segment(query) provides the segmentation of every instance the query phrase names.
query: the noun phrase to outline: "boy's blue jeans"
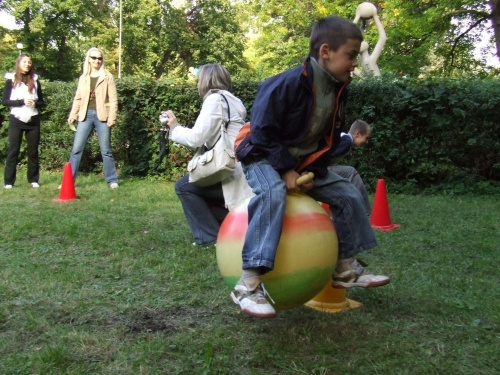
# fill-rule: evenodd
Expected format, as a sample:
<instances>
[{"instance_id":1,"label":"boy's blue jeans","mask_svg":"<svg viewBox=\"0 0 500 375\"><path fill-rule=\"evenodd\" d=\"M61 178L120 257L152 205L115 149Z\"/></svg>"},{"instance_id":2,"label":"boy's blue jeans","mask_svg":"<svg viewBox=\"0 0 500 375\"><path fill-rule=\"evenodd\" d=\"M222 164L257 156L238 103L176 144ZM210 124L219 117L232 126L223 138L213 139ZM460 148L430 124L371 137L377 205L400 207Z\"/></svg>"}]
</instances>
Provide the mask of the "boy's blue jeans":
<instances>
[{"instance_id":1,"label":"boy's blue jeans","mask_svg":"<svg viewBox=\"0 0 500 375\"><path fill-rule=\"evenodd\" d=\"M276 251L280 238L286 203L286 186L280 175L274 170L265 158L253 160L249 163L242 163L247 180L255 195L249 202L248 210L249 224L242 253L243 263L243 269L261 267L271 270L274 268L274 262ZM362 197L354 185L333 172L329 171L325 178L315 178L314 188L305 193L314 199L329 205L339 242L339 259L350 258L363 251L378 246L366 213Z\"/></svg>"},{"instance_id":2,"label":"boy's blue jeans","mask_svg":"<svg viewBox=\"0 0 500 375\"><path fill-rule=\"evenodd\" d=\"M118 179L116 169L111 147L111 128L108 127L106 122L99 121L96 110L88 110L85 120L78 123L77 130L75 134L73 146L69 159L72 169L73 179L76 179L79 166L86 143L93 129L95 128L97 133L103 164L104 175L107 183L109 184L118 182Z\"/></svg>"}]
</instances>

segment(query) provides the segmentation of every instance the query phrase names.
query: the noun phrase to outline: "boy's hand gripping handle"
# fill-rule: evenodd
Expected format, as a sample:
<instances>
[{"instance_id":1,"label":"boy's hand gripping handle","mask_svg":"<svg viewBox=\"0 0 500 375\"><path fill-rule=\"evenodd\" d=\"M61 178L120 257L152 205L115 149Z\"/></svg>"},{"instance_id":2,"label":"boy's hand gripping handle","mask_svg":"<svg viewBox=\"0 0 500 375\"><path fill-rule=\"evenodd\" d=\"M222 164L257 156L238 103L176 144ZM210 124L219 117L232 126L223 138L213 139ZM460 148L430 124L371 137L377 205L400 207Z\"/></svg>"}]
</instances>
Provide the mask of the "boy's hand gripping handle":
<instances>
[{"instance_id":1,"label":"boy's hand gripping handle","mask_svg":"<svg viewBox=\"0 0 500 375\"><path fill-rule=\"evenodd\" d=\"M303 184L311 181L314 179L314 175L312 172L308 172L308 173L303 175L298 178L297 178L296 182L297 186L299 186Z\"/></svg>"}]
</instances>

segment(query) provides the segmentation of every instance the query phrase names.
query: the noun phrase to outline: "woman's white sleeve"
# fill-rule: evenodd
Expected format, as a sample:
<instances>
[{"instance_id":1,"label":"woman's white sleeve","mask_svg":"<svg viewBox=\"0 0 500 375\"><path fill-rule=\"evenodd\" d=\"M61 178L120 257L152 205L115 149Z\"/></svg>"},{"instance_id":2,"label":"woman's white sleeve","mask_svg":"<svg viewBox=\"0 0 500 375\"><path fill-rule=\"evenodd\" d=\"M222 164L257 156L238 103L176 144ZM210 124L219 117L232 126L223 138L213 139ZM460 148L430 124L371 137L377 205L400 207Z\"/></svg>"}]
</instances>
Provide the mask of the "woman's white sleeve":
<instances>
[{"instance_id":1,"label":"woman's white sleeve","mask_svg":"<svg viewBox=\"0 0 500 375\"><path fill-rule=\"evenodd\" d=\"M220 125L222 120L222 109L220 99L220 95L216 95L212 94L207 97L203 103L200 113L192 129L181 126L174 127L171 132L170 139L183 145L194 149L201 146L206 143L211 146L219 136Z\"/></svg>"}]
</instances>

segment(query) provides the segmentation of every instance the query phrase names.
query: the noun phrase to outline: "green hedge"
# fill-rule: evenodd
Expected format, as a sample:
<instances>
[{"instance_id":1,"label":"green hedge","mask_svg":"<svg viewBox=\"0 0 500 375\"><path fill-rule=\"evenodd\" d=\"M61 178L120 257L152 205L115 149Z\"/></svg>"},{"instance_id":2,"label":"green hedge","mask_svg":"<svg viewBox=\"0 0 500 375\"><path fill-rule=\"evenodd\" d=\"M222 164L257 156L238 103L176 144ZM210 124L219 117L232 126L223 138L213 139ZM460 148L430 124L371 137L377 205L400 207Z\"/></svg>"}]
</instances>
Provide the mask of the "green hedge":
<instances>
[{"instance_id":1,"label":"green hedge","mask_svg":"<svg viewBox=\"0 0 500 375\"><path fill-rule=\"evenodd\" d=\"M484 192L500 191L500 124L498 112L500 105L500 87L498 79L441 79L421 81L388 78L359 81L351 83L347 114L348 124L360 117L373 125L374 132L368 146L360 150L353 150L344 163L355 166L363 177L369 189L373 191L379 178L384 178L392 191L416 192L428 189L444 190L454 193L480 189ZM189 126L193 124L202 105L194 82L158 82L151 79L118 79L119 110L118 125L114 128L112 139L114 154L122 175L135 175L174 180L183 174L191 153L182 146L171 144L169 156L156 171L154 167L158 160L160 134L158 116L161 110L172 109L181 123ZM66 122L77 83L44 82L43 86L47 104L42 117L41 162L45 170L61 169L68 158L74 135L69 129ZM80 167L82 171L97 172L103 170L97 138L94 133L88 144ZM242 99L249 112L258 86L258 82L235 82L233 92ZM0 134L0 161L4 163L7 147L7 108L1 107L0 116L5 117ZM25 145L23 144L21 163L26 163Z\"/></svg>"},{"instance_id":2,"label":"green hedge","mask_svg":"<svg viewBox=\"0 0 500 375\"><path fill-rule=\"evenodd\" d=\"M372 124L374 131L369 146L354 154L350 161L360 172L372 189L376 186L376 179L384 178L392 182L392 187L414 192L430 188L452 192L475 191L482 188L484 192L489 192L491 187L499 187L500 175L500 86L498 79L474 79L452 80L439 79L424 81L392 80L388 81L374 80L354 83L351 88L349 105L347 111L349 119L362 118Z\"/></svg>"}]
</instances>

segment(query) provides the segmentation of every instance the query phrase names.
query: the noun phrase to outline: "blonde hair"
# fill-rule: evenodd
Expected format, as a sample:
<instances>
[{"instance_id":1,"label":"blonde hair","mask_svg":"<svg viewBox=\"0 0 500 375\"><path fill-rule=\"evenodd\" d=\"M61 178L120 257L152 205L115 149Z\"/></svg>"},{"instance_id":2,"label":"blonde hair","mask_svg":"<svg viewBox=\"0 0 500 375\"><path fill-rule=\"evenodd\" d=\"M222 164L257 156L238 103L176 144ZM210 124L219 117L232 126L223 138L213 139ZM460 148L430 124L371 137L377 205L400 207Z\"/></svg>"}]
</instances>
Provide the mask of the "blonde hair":
<instances>
[{"instance_id":1,"label":"blonde hair","mask_svg":"<svg viewBox=\"0 0 500 375\"><path fill-rule=\"evenodd\" d=\"M362 136L371 132L371 126L366 122L362 120L356 120L351 126L349 132L352 135L359 131Z\"/></svg>"},{"instance_id":2,"label":"blonde hair","mask_svg":"<svg viewBox=\"0 0 500 375\"><path fill-rule=\"evenodd\" d=\"M203 98L209 90L214 89L220 89L230 91L231 89L232 83L229 72L222 66L218 64L205 64L200 67L198 73L198 90L201 97Z\"/></svg>"},{"instance_id":3,"label":"blonde hair","mask_svg":"<svg viewBox=\"0 0 500 375\"><path fill-rule=\"evenodd\" d=\"M83 75L87 76L90 75L90 74L92 70L90 62L90 53L94 51L96 51L100 53L102 58L103 58L101 66L99 70L100 73L104 71L104 52L99 48L95 47L91 47L87 52L83 63Z\"/></svg>"}]
</instances>

